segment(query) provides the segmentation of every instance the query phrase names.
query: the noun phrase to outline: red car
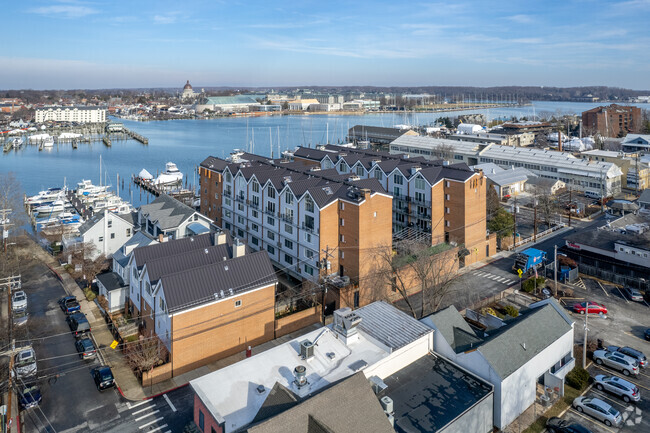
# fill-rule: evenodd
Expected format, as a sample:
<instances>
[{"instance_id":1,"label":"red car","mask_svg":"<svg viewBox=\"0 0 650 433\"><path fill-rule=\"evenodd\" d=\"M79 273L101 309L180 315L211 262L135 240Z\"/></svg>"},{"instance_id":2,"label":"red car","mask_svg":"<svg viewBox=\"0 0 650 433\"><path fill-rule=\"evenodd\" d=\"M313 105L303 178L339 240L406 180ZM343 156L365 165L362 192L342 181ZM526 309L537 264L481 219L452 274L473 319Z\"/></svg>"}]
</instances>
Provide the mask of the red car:
<instances>
[{"instance_id":1,"label":"red car","mask_svg":"<svg viewBox=\"0 0 650 433\"><path fill-rule=\"evenodd\" d=\"M577 313L584 314L588 304L589 304L588 309L588 314L601 314L599 313L607 314L607 308L602 304L594 302L585 302L581 303L578 303L573 306L573 311Z\"/></svg>"}]
</instances>

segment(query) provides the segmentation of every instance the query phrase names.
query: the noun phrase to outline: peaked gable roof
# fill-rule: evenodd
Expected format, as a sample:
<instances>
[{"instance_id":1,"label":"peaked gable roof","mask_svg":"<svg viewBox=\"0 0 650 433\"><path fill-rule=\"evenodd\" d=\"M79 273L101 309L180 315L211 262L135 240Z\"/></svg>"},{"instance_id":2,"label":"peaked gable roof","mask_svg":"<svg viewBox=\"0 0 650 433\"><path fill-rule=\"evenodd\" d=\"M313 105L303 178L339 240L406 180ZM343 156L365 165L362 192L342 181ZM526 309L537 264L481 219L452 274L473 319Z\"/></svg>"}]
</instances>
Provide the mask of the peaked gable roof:
<instances>
[{"instance_id":1,"label":"peaked gable roof","mask_svg":"<svg viewBox=\"0 0 650 433\"><path fill-rule=\"evenodd\" d=\"M136 248L133 251L134 259L139 269L148 261L160 258L184 253L198 249L204 249L213 246L213 234L204 234L193 236L145 246Z\"/></svg>"},{"instance_id":2,"label":"peaked gable roof","mask_svg":"<svg viewBox=\"0 0 650 433\"><path fill-rule=\"evenodd\" d=\"M431 327L435 328L438 332L447 342L456 353L465 351L476 345L483 341L476 334L458 311L454 305L452 305L442 310L440 310L422 319L421 322Z\"/></svg>"},{"instance_id":3,"label":"peaked gable roof","mask_svg":"<svg viewBox=\"0 0 650 433\"><path fill-rule=\"evenodd\" d=\"M178 227L184 221L193 215L196 211L188 206L173 198L165 194L161 194L151 203L140 207L139 213L153 222L158 224L162 230Z\"/></svg>"},{"instance_id":4,"label":"peaked gable roof","mask_svg":"<svg viewBox=\"0 0 650 433\"><path fill-rule=\"evenodd\" d=\"M250 290L275 284L278 280L266 251L259 251L225 261L161 276L160 279L168 307L169 312L174 313L212 301L236 296Z\"/></svg>"}]
</instances>

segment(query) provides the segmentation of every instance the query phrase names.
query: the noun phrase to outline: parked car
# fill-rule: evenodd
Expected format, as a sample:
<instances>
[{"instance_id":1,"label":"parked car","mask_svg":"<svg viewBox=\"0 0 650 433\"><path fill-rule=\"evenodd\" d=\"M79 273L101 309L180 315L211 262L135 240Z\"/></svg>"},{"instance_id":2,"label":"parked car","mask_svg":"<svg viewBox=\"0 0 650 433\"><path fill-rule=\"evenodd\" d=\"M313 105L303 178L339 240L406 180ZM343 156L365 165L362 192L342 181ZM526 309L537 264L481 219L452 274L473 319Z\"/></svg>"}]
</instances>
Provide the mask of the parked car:
<instances>
[{"instance_id":1,"label":"parked car","mask_svg":"<svg viewBox=\"0 0 650 433\"><path fill-rule=\"evenodd\" d=\"M649 328L645 330L644 333L645 340L646 340L650 341L650 328Z\"/></svg>"},{"instance_id":2,"label":"parked car","mask_svg":"<svg viewBox=\"0 0 650 433\"><path fill-rule=\"evenodd\" d=\"M13 293L12 298L12 310L14 311L23 310L27 308L27 299L26 295L24 291L20 290Z\"/></svg>"},{"instance_id":3,"label":"parked car","mask_svg":"<svg viewBox=\"0 0 650 433\"><path fill-rule=\"evenodd\" d=\"M91 331L90 325L84 314L84 317L77 316L76 318L71 318L68 323L73 335L76 337L79 337L86 333Z\"/></svg>"},{"instance_id":4,"label":"parked car","mask_svg":"<svg viewBox=\"0 0 650 433\"><path fill-rule=\"evenodd\" d=\"M42 400L42 396L41 392L39 388L36 384L25 384L19 388L19 405L23 410L35 407L39 405Z\"/></svg>"},{"instance_id":5,"label":"parked car","mask_svg":"<svg viewBox=\"0 0 650 433\"><path fill-rule=\"evenodd\" d=\"M14 327L19 327L26 324L28 319L29 314L28 314L26 309L21 309L23 310L18 310L13 312L12 319Z\"/></svg>"},{"instance_id":6,"label":"parked car","mask_svg":"<svg viewBox=\"0 0 650 433\"><path fill-rule=\"evenodd\" d=\"M621 378L614 376L598 375L594 377L594 385L599 390L608 392L616 395L623 399L626 402L635 401L635 402L640 400L640 393L638 387L631 383Z\"/></svg>"},{"instance_id":7,"label":"parked car","mask_svg":"<svg viewBox=\"0 0 650 433\"><path fill-rule=\"evenodd\" d=\"M614 352L606 350L595 350L592 356L597 365L605 365L611 368L622 371L624 375L638 375L639 371L639 365L636 360L619 352Z\"/></svg>"},{"instance_id":8,"label":"parked car","mask_svg":"<svg viewBox=\"0 0 650 433\"><path fill-rule=\"evenodd\" d=\"M617 352L621 353L630 357L636 360L642 368L646 368L648 364L647 358L643 353L633 348L627 346L623 347L613 346L608 346L607 349L608 351Z\"/></svg>"},{"instance_id":9,"label":"parked car","mask_svg":"<svg viewBox=\"0 0 650 433\"><path fill-rule=\"evenodd\" d=\"M70 295L62 297L58 301L58 303L60 307L64 312L67 304L73 302L77 302L76 296Z\"/></svg>"},{"instance_id":10,"label":"parked car","mask_svg":"<svg viewBox=\"0 0 650 433\"><path fill-rule=\"evenodd\" d=\"M639 302L643 302L644 299L643 296L639 290L629 287L624 287L622 290L625 295L630 299L633 301Z\"/></svg>"},{"instance_id":11,"label":"parked car","mask_svg":"<svg viewBox=\"0 0 650 433\"><path fill-rule=\"evenodd\" d=\"M71 314L80 311L80 305L79 303L75 301L71 301L71 302L66 303L64 307L64 312L67 314Z\"/></svg>"},{"instance_id":12,"label":"parked car","mask_svg":"<svg viewBox=\"0 0 650 433\"><path fill-rule=\"evenodd\" d=\"M571 424L568 420L564 420L558 417L551 417L547 422L546 426L549 433L593 433L583 426L575 423Z\"/></svg>"},{"instance_id":13,"label":"parked car","mask_svg":"<svg viewBox=\"0 0 650 433\"><path fill-rule=\"evenodd\" d=\"M607 308L602 304L594 302L585 302L581 303L576 303L573 307L573 311L577 313L584 314L587 309L589 314L601 314L599 313L607 314ZM587 306L588 303L588 308Z\"/></svg>"},{"instance_id":14,"label":"parked car","mask_svg":"<svg viewBox=\"0 0 650 433\"><path fill-rule=\"evenodd\" d=\"M34 350L30 347L22 350L17 353L14 358L14 370L16 377L20 379L25 377L34 376L37 372L37 367L36 358Z\"/></svg>"},{"instance_id":15,"label":"parked car","mask_svg":"<svg viewBox=\"0 0 650 433\"><path fill-rule=\"evenodd\" d=\"M612 406L599 399L580 396L573 401L573 406L577 411L591 416L601 421L608 426L618 426L621 422L622 418L620 412L612 407Z\"/></svg>"},{"instance_id":16,"label":"parked car","mask_svg":"<svg viewBox=\"0 0 650 433\"><path fill-rule=\"evenodd\" d=\"M114 377L111 370L109 366L101 366L92 370L92 375L97 388L100 391L116 386L115 385Z\"/></svg>"},{"instance_id":17,"label":"parked car","mask_svg":"<svg viewBox=\"0 0 650 433\"><path fill-rule=\"evenodd\" d=\"M75 342L75 346L79 354L82 359L93 359L96 355L96 350L95 346L93 342L90 338L86 337L82 337Z\"/></svg>"}]
</instances>

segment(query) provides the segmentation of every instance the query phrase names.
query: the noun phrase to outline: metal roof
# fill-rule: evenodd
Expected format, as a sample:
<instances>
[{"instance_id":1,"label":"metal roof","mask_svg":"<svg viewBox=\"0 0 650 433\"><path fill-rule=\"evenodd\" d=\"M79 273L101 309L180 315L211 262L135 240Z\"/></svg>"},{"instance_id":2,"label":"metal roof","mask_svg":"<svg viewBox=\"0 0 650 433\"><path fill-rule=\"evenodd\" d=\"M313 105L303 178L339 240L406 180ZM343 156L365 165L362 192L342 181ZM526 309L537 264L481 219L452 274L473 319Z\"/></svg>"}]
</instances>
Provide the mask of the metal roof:
<instances>
[{"instance_id":1,"label":"metal roof","mask_svg":"<svg viewBox=\"0 0 650 433\"><path fill-rule=\"evenodd\" d=\"M599 179L604 173L609 178L621 176L622 172L618 166L612 163L586 160L574 157L571 153L534 148L489 144L484 144L420 136L402 136L391 143L391 146L404 146L416 149L427 149L431 150L441 145L448 146L457 154L474 157L491 159L499 165L505 165L497 161L505 161L507 166L516 163L525 163L542 166L543 171L548 167L556 168L558 173L581 174Z\"/></svg>"},{"instance_id":2,"label":"metal roof","mask_svg":"<svg viewBox=\"0 0 650 433\"><path fill-rule=\"evenodd\" d=\"M162 230L178 227L185 220L193 215L196 211L172 197L166 194L162 194L149 204L142 205L139 210L140 214L146 217L154 223L158 223Z\"/></svg>"},{"instance_id":3,"label":"metal roof","mask_svg":"<svg viewBox=\"0 0 650 433\"><path fill-rule=\"evenodd\" d=\"M174 313L212 301L236 296L247 291L277 283L278 280L266 251L259 251L221 262L162 276L160 279L170 314Z\"/></svg>"},{"instance_id":4,"label":"metal roof","mask_svg":"<svg viewBox=\"0 0 650 433\"><path fill-rule=\"evenodd\" d=\"M384 301L375 302L355 310L355 313L362 319L358 327L362 331L394 351L411 343L417 340L423 336L433 332L432 329L424 325L417 320Z\"/></svg>"}]
</instances>

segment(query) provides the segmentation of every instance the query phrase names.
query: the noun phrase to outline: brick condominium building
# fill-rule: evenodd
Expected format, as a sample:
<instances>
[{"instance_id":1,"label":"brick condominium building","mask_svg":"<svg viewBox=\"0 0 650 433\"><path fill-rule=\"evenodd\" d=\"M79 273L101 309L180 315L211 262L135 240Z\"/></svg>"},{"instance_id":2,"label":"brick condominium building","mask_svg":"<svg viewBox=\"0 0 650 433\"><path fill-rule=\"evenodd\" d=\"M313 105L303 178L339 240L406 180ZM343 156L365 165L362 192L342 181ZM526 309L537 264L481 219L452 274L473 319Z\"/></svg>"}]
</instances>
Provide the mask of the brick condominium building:
<instances>
[{"instance_id":1,"label":"brick condominium building","mask_svg":"<svg viewBox=\"0 0 650 433\"><path fill-rule=\"evenodd\" d=\"M482 173L473 171L464 164L445 165L442 161L403 158L398 155L328 145L318 149L298 148L291 159L274 160L241 152L228 160L208 156L200 165L201 211L234 236L246 239L250 248L267 251L273 264L297 278L317 282L320 276L336 273L346 282L360 283L372 271L378 248L391 248L394 238L420 238L434 245L445 242L463 246L462 263L468 264L479 261L496 252L495 238L486 236L485 214L486 180ZM356 307L363 304L356 290L350 297L349 306ZM349 303L337 299L337 306Z\"/></svg>"},{"instance_id":2,"label":"brick condominium building","mask_svg":"<svg viewBox=\"0 0 650 433\"><path fill-rule=\"evenodd\" d=\"M310 171L310 167L298 162L283 160L272 161L257 155L241 153L229 161L213 157L206 158L200 165L201 197L201 212L214 220L216 225L245 240L253 250L266 250L273 264L299 280L318 282L320 275L338 274L343 283L352 282L353 289L371 270L372 259L377 253L377 249L391 249L392 198L375 178L352 181L334 171ZM349 297L351 306L361 306L359 291L357 290Z\"/></svg>"},{"instance_id":3,"label":"brick condominium building","mask_svg":"<svg viewBox=\"0 0 650 433\"><path fill-rule=\"evenodd\" d=\"M640 130L642 119L641 109L633 106L622 106L617 104L613 104L609 106L600 106L586 111L582 113L582 127L589 133L595 133L597 132L606 137L623 137L629 133L638 133Z\"/></svg>"}]
</instances>

